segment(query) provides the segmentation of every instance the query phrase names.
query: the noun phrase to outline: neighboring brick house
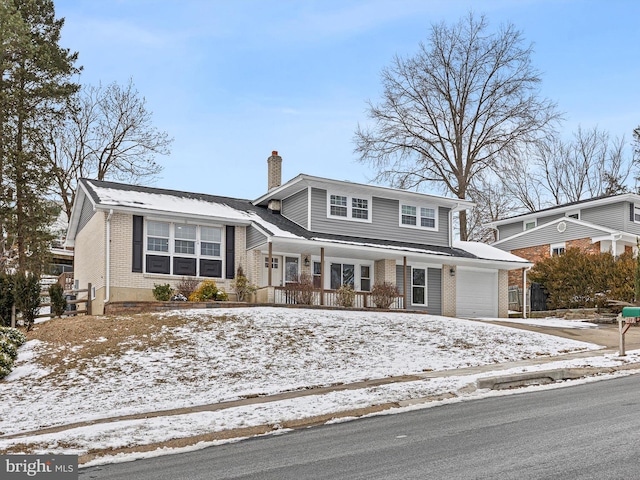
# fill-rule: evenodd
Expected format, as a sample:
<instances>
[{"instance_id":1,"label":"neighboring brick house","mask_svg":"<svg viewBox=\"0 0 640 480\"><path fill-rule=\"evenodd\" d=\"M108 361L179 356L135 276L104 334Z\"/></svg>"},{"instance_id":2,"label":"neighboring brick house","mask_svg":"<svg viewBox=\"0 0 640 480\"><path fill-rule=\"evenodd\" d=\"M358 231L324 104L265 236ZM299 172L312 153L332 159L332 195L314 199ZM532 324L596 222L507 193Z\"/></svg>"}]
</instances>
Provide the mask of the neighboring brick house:
<instances>
[{"instance_id":1,"label":"neighboring brick house","mask_svg":"<svg viewBox=\"0 0 640 480\"><path fill-rule=\"evenodd\" d=\"M241 266L251 282L259 287L255 301L281 304L292 299L286 295L286 286L305 273L313 279L317 304L335 305L335 290L346 283L356 290L356 306L367 307L368 294L377 282L393 282L401 292L393 307L420 310L448 316L508 316L507 272L531 265L525 260L484 244L453 241L452 218L455 212L472 207L471 202L384 187L339 181L302 174L281 185L281 157L274 152L268 159L268 191L255 201L85 179L80 180L66 241L75 247L74 279L81 286L92 284L92 311L100 315L109 303L152 299L153 284L168 283L175 287L182 278L213 279L230 294L237 267Z\"/></svg>"},{"instance_id":2,"label":"neighboring brick house","mask_svg":"<svg viewBox=\"0 0 640 480\"><path fill-rule=\"evenodd\" d=\"M600 197L558 206L489 223L498 233L498 240L491 245L528 260L534 264L540 260L562 252L568 248L575 247L590 253L610 252L617 256L627 251L636 251L640 229L640 195L628 194ZM514 270L509 272L509 286L523 286L523 270Z\"/></svg>"}]
</instances>

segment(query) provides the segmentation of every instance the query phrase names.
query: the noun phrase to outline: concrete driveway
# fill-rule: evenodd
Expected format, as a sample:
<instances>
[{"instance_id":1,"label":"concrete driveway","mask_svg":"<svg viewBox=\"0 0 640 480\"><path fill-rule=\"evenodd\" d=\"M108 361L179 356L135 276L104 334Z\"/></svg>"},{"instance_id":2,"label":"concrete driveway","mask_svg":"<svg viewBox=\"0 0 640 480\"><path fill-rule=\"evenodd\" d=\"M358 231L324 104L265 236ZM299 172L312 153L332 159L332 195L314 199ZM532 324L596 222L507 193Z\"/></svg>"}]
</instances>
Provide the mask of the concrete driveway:
<instances>
[{"instance_id":1,"label":"concrete driveway","mask_svg":"<svg viewBox=\"0 0 640 480\"><path fill-rule=\"evenodd\" d=\"M493 323L509 327L516 328L558 336L570 339L592 343L605 346L609 349L619 349L619 335L618 324L597 324L597 327L589 328L567 328L549 327L537 325L528 325L519 323L494 321ZM625 350L629 351L632 350L640 349L640 325L634 324L625 335Z\"/></svg>"}]
</instances>

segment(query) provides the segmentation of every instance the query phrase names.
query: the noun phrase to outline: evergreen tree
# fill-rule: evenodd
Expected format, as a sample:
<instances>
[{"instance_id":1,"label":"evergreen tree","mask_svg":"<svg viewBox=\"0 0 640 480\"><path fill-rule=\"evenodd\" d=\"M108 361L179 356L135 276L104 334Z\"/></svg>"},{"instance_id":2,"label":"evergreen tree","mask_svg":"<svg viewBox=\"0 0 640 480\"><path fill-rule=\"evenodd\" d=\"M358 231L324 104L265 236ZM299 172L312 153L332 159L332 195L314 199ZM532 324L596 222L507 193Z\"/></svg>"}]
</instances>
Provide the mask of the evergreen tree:
<instances>
[{"instance_id":1,"label":"evergreen tree","mask_svg":"<svg viewBox=\"0 0 640 480\"><path fill-rule=\"evenodd\" d=\"M52 187L52 177L47 167L48 155L43 146L46 126L61 114L68 99L80 88L70 78L80 70L73 66L78 55L58 46L64 19L56 19L52 0L0 0L0 164L0 181L3 187L0 202L0 216L5 244L2 252L5 257L15 257L17 271L41 273L52 237L48 229L57 214L56 207L46 198Z\"/></svg>"}]
</instances>

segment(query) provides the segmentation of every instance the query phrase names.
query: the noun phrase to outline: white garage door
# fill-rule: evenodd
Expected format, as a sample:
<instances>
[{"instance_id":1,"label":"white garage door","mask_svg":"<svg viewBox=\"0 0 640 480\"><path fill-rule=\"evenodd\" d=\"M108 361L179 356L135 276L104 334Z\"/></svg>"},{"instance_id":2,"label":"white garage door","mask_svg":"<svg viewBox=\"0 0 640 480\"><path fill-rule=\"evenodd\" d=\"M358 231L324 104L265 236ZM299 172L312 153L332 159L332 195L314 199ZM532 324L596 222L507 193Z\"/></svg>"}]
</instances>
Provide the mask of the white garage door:
<instances>
[{"instance_id":1,"label":"white garage door","mask_svg":"<svg viewBox=\"0 0 640 480\"><path fill-rule=\"evenodd\" d=\"M456 284L457 294L457 317L498 317L498 272L492 272L473 270L469 270L459 267L456 274L457 278Z\"/></svg>"}]
</instances>

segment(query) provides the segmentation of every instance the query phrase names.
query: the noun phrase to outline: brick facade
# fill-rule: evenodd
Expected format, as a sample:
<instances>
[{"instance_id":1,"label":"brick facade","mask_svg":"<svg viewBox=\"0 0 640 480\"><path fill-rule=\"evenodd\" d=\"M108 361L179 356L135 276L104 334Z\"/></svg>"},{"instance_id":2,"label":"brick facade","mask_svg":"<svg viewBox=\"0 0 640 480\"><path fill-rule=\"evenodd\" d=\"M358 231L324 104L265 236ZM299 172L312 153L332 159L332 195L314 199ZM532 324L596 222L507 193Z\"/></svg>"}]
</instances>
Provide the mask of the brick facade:
<instances>
[{"instance_id":1,"label":"brick facade","mask_svg":"<svg viewBox=\"0 0 640 480\"><path fill-rule=\"evenodd\" d=\"M441 312L443 316L456 317L457 286L456 275L453 276L448 273L452 268L456 274L456 266L444 265L442 267L442 303Z\"/></svg>"}]
</instances>

